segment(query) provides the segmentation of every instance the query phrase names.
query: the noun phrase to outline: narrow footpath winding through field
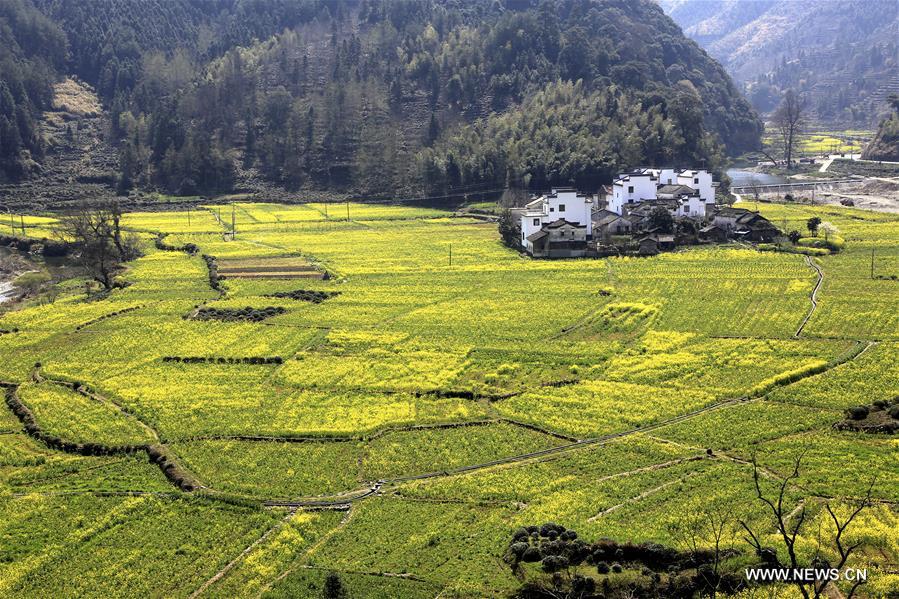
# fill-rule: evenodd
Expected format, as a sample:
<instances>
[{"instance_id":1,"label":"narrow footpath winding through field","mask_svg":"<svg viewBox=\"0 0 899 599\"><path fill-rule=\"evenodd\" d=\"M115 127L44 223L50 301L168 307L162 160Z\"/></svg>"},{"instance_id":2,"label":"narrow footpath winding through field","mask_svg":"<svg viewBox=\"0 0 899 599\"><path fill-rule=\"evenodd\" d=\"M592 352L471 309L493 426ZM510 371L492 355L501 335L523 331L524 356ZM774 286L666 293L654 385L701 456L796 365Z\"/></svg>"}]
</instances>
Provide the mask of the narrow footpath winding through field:
<instances>
[{"instance_id":1,"label":"narrow footpath winding through field","mask_svg":"<svg viewBox=\"0 0 899 599\"><path fill-rule=\"evenodd\" d=\"M794 335L795 338L799 338L804 328L814 313L817 307L817 294L822 284L824 277L824 272L814 261L810 256L806 256L805 259L807 264L813 268L817 274L817 281L810 295L811 308L801 323Z\"/></svg>"}]
</instances>

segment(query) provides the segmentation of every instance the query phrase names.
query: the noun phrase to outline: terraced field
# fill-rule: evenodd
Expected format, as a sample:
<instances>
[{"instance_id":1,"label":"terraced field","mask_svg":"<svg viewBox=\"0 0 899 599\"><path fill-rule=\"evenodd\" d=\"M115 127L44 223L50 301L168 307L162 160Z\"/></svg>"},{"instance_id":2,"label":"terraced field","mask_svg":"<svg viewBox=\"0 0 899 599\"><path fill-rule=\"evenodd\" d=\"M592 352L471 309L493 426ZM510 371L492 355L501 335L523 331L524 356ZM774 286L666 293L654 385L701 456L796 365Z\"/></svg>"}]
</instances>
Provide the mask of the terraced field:
<instances>
[{"instance_id":1,"label":"terraced field","mask_svg":"<svg viewBox=\"0 0 899 599\"><path fill-rule=\"evenodd\" d=\"M835 225L847 242L843 252L812 259L824 275L813 306L810 297L819 275L802 256L734 247L696 248L650 258L526 261L500 244L495 226L433 210L398 206L235 204L233 231L230 205L179 212L128 214L124 222L146 240L145 252L121 277L132 284L99 299L63 289L53 304L28 306L0 315L0 374L7 405L0 417L0 589L4 596L320 597L327 572L338 571L351 597L504 597L521 583L503 557L516 528L555 521L591 539L679 544L672 525L699 505L714 506L762 527L766 522L747 461L756 456L770 477L786 474L800 453L805 466L788 496L819 508L827 498L841 505L863 495L874 476L874 504L855 533L863 548L854 564L872 569L866 596L882 597L899 587L899 445L892 437L831 429L849 406L899 397L899 274L899 217L842 208L759 205L772 222L798 228L813 214ZM226 313L268 310L264 319L195 318L199 310ZM25 231L53 229L53 218L24 219ZM196 243L198 254L156 247L157 234L172 248ZM803 556L814 551L815 538L801 538ZM811 516L824 527L826 514L817 508ZM880 279L870 277L871 248Z\"/></svg>"}]
</instances>

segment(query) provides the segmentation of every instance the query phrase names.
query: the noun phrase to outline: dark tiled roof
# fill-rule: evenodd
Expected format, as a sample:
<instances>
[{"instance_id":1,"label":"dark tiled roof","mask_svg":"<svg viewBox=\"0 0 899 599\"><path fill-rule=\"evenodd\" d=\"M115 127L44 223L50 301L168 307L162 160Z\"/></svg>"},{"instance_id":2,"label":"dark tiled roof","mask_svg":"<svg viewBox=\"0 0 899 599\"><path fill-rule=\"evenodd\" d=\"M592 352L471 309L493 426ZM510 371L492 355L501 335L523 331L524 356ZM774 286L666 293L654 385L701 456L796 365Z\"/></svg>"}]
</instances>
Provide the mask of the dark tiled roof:
<instances>
[{"instance_id":1,"label":"dark tiled roof","mask_svg":"<svg viewBox=\"0 0 899 599\"><path fill-rule=\"evenodd\" d=\"M657 190L657 193L669 195L697 195L698 191L686 185L674 184L668 184L660 186Z\"/></svg>"},{"instance_id":2,"label":"dark tiled roof","mask_svg":"<svg viewBox=\"0 0 899 599\"><path fill-rule=\"evenodd\" d=\"M561 218L548 224L544 225L543 229L554 229L559 228L563 226L570 226L576 228L586 228L586 225L583 225L576 223L571 222Z\"/></svg>"}]
</instances>

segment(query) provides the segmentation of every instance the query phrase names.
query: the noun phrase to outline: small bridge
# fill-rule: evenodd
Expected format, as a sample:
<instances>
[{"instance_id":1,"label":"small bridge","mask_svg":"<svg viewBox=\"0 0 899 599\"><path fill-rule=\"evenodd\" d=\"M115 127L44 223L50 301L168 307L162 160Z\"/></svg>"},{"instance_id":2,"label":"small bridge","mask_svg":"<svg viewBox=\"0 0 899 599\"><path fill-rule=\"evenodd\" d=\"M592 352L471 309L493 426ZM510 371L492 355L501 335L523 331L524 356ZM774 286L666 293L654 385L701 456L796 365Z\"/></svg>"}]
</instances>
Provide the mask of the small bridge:
<instances>
[{"instance_id":1,"label":"small bridge","mask_svg":"<svg viewBox=\"0 0 899 599\"><path fill-rule=\"evenodd\" d=\"M864 180L860 178L844 178L842 179L827 179L821 180L767 184L735 186L731 188L732 193L739 194L749 194L794 191L812 189L818 189L822 187L851 183L858 183Z\"/></svg>"}]
</instances>

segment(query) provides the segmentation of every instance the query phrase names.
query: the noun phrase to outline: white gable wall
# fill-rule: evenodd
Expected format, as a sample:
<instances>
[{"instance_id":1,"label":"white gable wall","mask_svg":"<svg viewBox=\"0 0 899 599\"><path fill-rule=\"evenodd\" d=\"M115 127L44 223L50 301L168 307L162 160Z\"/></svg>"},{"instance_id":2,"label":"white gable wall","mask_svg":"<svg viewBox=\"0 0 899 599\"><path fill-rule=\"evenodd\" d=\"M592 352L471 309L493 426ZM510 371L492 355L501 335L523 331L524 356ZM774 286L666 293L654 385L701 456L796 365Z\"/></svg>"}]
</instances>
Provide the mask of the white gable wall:
<instances>
[{"instance_id":1,"label":"white gable wall","mask_svg":"<svg viewBox=\"0 0 899 599\"><path fill-rule=\"evenodd\" d=\"M546 207L544 211L547 213L547 222L552 222L561 218L571 222L586 225L590 225L593 205L592 199L586 198L583 196L578 197L577 192L567 190L563 191L553 190L553 193L547 196Z\"/></svg>"},{"instance_id":2,"label":"white gable wall","mask_svg":"<svg viewBox=\"0 0 899 599\"><path fill-rule=\"evenodd\" d=\"M688 196L687 201L679 200L680 204L677 212L677 216L681 217L700 218L704 218L706 214L706 203L701 198L693 196Z\"/></svg>"},{"instance_id":3,"label":"white gable wall","mask_svg":"<svg viewBox=\"0 0 899 599\"><path fill-rule=\"evenodd\" d=\"M618 214L622 214L624 206L628 204L636 204L644 200L656 199L657 180L648 174L638 175L630 174L618 179L614 182L612 197L608 209Z\"/></svg>"},{"instance_id":4,"label":"white gable wall","mask_svg":"<svg viewBox=\"0 0 899 599\"><path fill-rule=\"evenodd\" d=\"M692 171L686 170L680 172L677 176L677 184L685 185L699 191L700 198L706 203L714 203L715 197L712 182L712 175L708 172L704 170Z\"/></svg>"},{"instance_id":5,"label":"white gable wall","mask_svg":"<svg viewBox=\"0 0 899 599\"><path fill-rule=\"evenodd\" d=\"M542 212L533 211L535 212L527 212L521 216L521 229L522 235L521 240L522 246L526 249L530 250L532 245L531 242L527 241L527 237L541 229L545 221L545 217Z\"/></svg>"},{"instance_id":6,"label":"white gable wall","mask_svg":"<svg viewBox=\"0 0 899 599\"><path fill-rule=\"evenodd\" d=\"M678 183L677 178L678 176L675 169L669 168L666 168L657 170L659 182L658 180L658 185L676 184Z\"/></svg>"}]
</instances>

